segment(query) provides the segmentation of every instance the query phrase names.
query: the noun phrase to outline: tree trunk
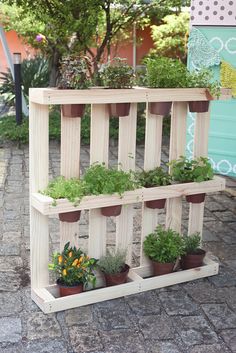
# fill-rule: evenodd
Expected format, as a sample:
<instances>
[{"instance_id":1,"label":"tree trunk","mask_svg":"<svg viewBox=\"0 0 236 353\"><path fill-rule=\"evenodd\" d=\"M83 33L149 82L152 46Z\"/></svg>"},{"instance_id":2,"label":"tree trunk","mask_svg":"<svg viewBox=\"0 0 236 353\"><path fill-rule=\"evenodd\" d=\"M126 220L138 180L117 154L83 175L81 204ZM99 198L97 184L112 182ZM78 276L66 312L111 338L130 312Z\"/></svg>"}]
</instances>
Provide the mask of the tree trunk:
<instances>
[{"instance_id":1,"label":"tree trunk","mask_svg":"<svg viewBox=\"0 0 236 353\"><path fill-rule=\"evenodd\" d=\"M49 70L50 74L49 79L49 86L52 87L56 87L57 83L58 76L59 72L59 62L61 58L61 56L57 49L53 49L52 55L49 61Z\"/></svg>"}]
</instances>

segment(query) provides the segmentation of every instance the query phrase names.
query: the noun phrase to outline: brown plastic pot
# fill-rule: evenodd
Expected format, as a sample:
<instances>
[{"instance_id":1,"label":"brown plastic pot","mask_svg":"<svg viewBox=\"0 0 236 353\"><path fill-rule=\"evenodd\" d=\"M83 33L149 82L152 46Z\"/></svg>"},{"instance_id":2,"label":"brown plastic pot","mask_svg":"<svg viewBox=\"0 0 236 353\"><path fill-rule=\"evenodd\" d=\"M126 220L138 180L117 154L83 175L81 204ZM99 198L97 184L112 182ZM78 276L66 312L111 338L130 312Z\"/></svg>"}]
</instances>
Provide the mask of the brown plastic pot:
<instances>
[{"instance_id":1,"label":"brown plastic pot","mask_svg":"<svg viewBox=\"0 0 236 353\"><path fill-rule=\"evenodd\" d=\"M85 108L85 104L63 104L62 106L61 104L62 113L64 117L71 118L75 118L82 117L84 114Z\"/></svg>"},{"instance_id":2,"label":"brown plastic pot","mask_svg":"<svg viewBox=\"0 0 236 353\"><path fill-rule=\"evenodd\" d=\"M171 110L172 102L153 102L149 104L149 112L152 114L160 115L165 116L169 115Z\"/></svg>"},{"instance_id":3,"label":"brown plastic pot","mask_svg":"<svg viewBox=\"0 0 236 353\"><path fill-rule=\"evenodd\" d=\"M204 202L205 198L206 193L205 195L205 193L200 193L202 194L188 195L186 197L186 201L190 203L198 204Z\"/></svg>"},{"instance_id":4,"label":"brown plastic pot","mask_svg":"<svg viewBox=\"0 0 236 353\"><path fill-rule=\"evenodd\" d=\"M59 213L59 217L60 221L65 222L71 223L76 222L80 220L81 211L72 211L74 212Z\"/></svg>"},{"instance_id":5,"label":"brown plastic pot","mask_svg":"<svg viewBox=\"0 0 236 353\"><path fill-rule=\"evenodd\" d=\"M203 261L206 253L204 250L200 249L199 249L193 254L188 254L184 256L181 257L181 259L180 263L183 270L199 267L203 265Z\"/></svg>"},{"instance_id":6,"label":"brown plastic pot","mask_svg":"<svg viewBox=\"0 0 236 353\"><path fill-rule=\"evenodd\" d=\"M109 116L112 117L120 117L129 116L130 108L130 103L111 103L113 104L109 104Z\"/></svg>"},{"instance_id":7,"label":"brown plastic pot","mask_svg":"<svg viewBox=\"0 0 236 353\"><path fill-rule=\"evenodd\" d=\"M208 112L209 108L209 103L211 102L207 101L191 101L193 102L189 102L189 111L195 113L193 112L197 113L201 113Z\"/></svg>"},{"instance_id":8,"label":"brown plastic pot","mask_svg":"<svg viewBox=\"0 0 236 353\"><path fill-rule=\"evenodd\" d=\"M160 263L152 260L151 263L152 261L153 272L154 276L157 276L167 274L173 272L174 267L175 265L175 263Z\"/></svg>"},{"instance_id":9,"label":"brown plastic pot","mask_svg":"<svg viewBox=\"0 0 236 353\"><path fill-rule=\"evenodd\" d=\"M77 284L73 286L67 286L60 283L60 280L57 280L57 284L59 288L59 292L61 297L67 296L70 295L78 294L83 292L83 284L81 283Z\"/></svg>"},{"instance_id":10,"label":"brown plastic pot","mask_svg":"<svg viewBox=\"0 0 236 353\"><path fill-rule=\"evenodd\" d=\"M113 206L105 207L101 208L101 214L104 216L109 217L114 216L118 216L120 215L122 206L120 205L115 205L117 206Z\"/></svg>"},{"instance_id":11,"label":"brown plastic pot","mask_svg":"<svg viewBox=\"0 0 236 353\"><path fill-rule=\"evenodd\" d=\"M145 204L147 208L156 209L163 209L165 207L166 199L160 199L158 200L154 200L146 201Z\"/></svg>"},{"instance_id":12,"label":"brown plastic pot","mask_svg":"<svg viewBox=\"0 0 236 353\"><path fill-rule=\"evenodd\" d=\"M104 275L105 280L106 284L107 287L116 285L123 284L127 282L128 274L130 268L126 263L123 269L120 273L114 274L109 274L103 273Z\"/></svg>"}]
</instances>

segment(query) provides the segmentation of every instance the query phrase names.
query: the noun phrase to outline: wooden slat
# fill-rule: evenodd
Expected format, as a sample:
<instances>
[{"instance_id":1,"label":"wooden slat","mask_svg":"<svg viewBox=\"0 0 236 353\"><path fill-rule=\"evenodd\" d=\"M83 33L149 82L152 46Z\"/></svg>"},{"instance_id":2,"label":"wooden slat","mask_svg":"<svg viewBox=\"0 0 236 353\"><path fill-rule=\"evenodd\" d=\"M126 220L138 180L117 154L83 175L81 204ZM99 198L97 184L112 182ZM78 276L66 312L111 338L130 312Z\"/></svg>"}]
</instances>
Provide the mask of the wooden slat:
<instances>
[{"instance_id":1,"label":"wooden slat","mask_svg":"<svg viewBox=\"0 0 236 353\"><path fill-rule=\"evenodd\" d=\"M187 117L187 104L183 102L174 102L172 106L171 126L170 145L169 160L177 159L180 156L185 154L186 139ZM166 227L171 228L181 233L182 206L182 199L180 196L179 198L175 198L168 200L167 204Z\"/></svg>"},{"instance_id":2,"label":"wooden slat","mask_svg":"<svg viewBox=\"0 0 236 353\"><path fill-rule=\"evenodd\" d=\"M135 170L136 139L137 112L137 104L133 103L130 107L130 113L128 117L119 117L119 131L118 154L118 161L121 165L121 169L125 171ZM128 264L131 264L132 256L133 227L133 206L122 207L121 215L117 218L116 227L116 248L127 249L127 258L126 260Z\"/></svg>"},{"instance_id":3,"label":"wooden slat","mask_svg":"<svg viewBox=\"0 0 236 353\"><path fill-rule=\"evenodd\" d=\"M109 141L109 123L108 106L100 104L102 105L93 104L91 108L91 127L90 150L90 164L95 162L104 163L108 165ZM89 213L89 255L93 257L98 258L105 254L106 248L106 217L102 217L99 209L92 209Z\"/></svg>"},{"instance_id":4,"label":"wooden slat","mask_svg":"<svg viewBox=\"0 0 236 353\"><path fill-rule=\"evenodd\" d=\"M29 132L30 130L29 147L30 192L37 192L43 189L47 186L48 182L49 155L48 118L48 107L30 103ZM49 250L49 241L48 218L40 213L31 205L30 210L30 252L31 284L32 288L44 287L48 285L49 279L48 272Z\"/></svg>"}]
</instances>

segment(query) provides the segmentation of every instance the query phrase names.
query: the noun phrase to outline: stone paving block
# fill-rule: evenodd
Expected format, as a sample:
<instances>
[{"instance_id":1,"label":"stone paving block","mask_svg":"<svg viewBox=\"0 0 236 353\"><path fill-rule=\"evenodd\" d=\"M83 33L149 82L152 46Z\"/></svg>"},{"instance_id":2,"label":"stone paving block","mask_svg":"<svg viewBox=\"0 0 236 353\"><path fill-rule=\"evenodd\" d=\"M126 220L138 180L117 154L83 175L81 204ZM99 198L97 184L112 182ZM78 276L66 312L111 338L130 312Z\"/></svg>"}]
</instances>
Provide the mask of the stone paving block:
<instances>
[{"instance_id":1,"label":"stone paving block","mask_svg":"<svg viewBox=\"0 0 236 353\"><path fill-rule=\"evenodd\" d=\"M76 308L69 310L65 311L65 321L68 326L77 325L86 325L90 323L92 323L93 319L92 311L92 307L90 306L86 306L82 307Z\"/></svg>"},{"instance_id":2,"label":"stone paving block","mask_svg":"<svg viewBox=\"0 0 236 353\"><path fill-rule=\"evenodd\" d=\"M212 276L208 278L209 281L217 287L228 287L235 286L236 284L236 272L233 270L229 268L224 266L220 266L220 269L219 274L215 275L217 276Z\"/></svg>"},{"instance_id":3,"label":"stone paving block","mask_svg":"<svg viewBox=\"0 0 236 353\"><path fill-rule=\"evenodd\" d=\"M202 236L202 240L205 242L220 241L219 237L216 236L216 234L206 229L204 229L203 232Z\"/></svg>"},{"instance_id":4,"label":"stone paving block","mask_svg":"<svg viewBox=\"0 0 236 353\"><path fill-rule=\"evenodd\" d=\"M160 302L154 292L150 291L148 292L144 292L139 294L127 296L125 299L131 309L135 314L140 315L144 315L159 314L161 313L161 309Z\"/></svg>"},{"instance_id":5,"label":"stone paving block","mask_svg":"<svg viewBox=\"0 0 236 353\"><path fill-rule=\"evenodd\" d=\"M24 308L27 312L30 312L41 311L39 307L35 304L31 298L31 289L29 288L23 288L21 292L22 300Z\"/></svg>"},{"instance_id":6,"label":"stone paving block","mask_svg":"<svg viewBox=\"0 0 236 353\"><path fill-rule=\"evenodd\" d=\"M182 291L178 291L168 292L167 291L160 294L159 293L159 298L163 307L169 316L170 315L185 315L198 314L199 308L199 307L187 294Z\"/></svg>"},{"instance_id":7,"label":"stone paving block","mask_svg":"<svg viewBox=\"0 0 236 353\"><path fill-rule=\"evenodd\" d=\"M220 332L220 336L222 337L226 344L231 350L234 353L236 353L236 329L228 329Z\"/></svg>"},{"instance_id":8,"label":"stone paving block","mask_svg":"<svg viewBox=\"0 0 236 353\"><path fill-rule=\"evenodd\" d=\"M11 344L10 346L8 345L4 347L1 347L0 345L0 352L3 353L25 353L25 347L22 346L22 344L17 343L15 344Z\"/></svg>"},{"instance_id":9,"label":"stone paving block","mask_svg":"<svg viewBox=\"0 0 236 353\"><path fill-rule=\"evenodd\" d=\"M40 342L31 341L33 342L28 342L27 346L24 352L27 353L67 353L66 343L62 341L57 340L53 340L47 341L44 340Z\"/></svg>"},{"instance_id":10,"label":"stone paving block","mask_svg":"<svg viewBox=\"0 0 236 353\"><path fill-rule=\"evenodd\" d=\"M0 256L19 256L20 254L21 249L20 242L15 242L15 243L0 241Z\"/></svg>"},{"instance_id":11,"label":"stone paving block","mask_svg":"<svg viewBox=\"0 0 236 353\"><path fill-rule=\"evenodd\" d=\"M11 256L7 257L3 256L0 256L0 267L1 271L3 271L18 270L21 266L22 268L22 260L20 256Z\"/></svg>"},{"instance_id":12,"label":"stone paving block","mask_svg":"<svg viewBox=\"0 0 236 353\"><path fill-rule=\"evenodd\" d=\"M21 339L21 335L22 329L21 322L20 318L13 317L15 318L7 317L3 317L5 318L0 318L0 343L15 343L20 341Z\"/></svg>"},{"instance_id":13,"label":"stone paving block","mask_svg":"<svg viewBox=\"0 0 236 353\"><path fill-rule=\"evenodd\" d=\"M220 221L225 222L236 222L236 217L234 213L230 211L224 211L222 212L214 212L214 214Z\"/></svg>"},{"instance_id":14,"label":"stone paving block","mask_svg":"<svg viewBox=\"0 0 236 353\"><path fill-rule=\"evenodd\" d=\"M46 315L41 312L36 312L29 315L28 314L28 319L26 324L27 326L27 338L30 340L41 339L52 338L61 337L61 330L59 325L56 319L54 314L48 314Z\"/></svg>"},{"instance_id":15,"label":"stone paving block","mask_svg":"<svg viewBox=\"0 0 236 353\"><path fill-rule=\"evenodd\" d=\"M101 340L103 344L105 351L105 352L114 353L142 353L146 351L145 342L142 336L136 332L131 330L113 330L115 331L104 332L104 331L100 333Z\"/></svg>"},{"instance_id":16,"label":"stone paving block","mask_svg":"<svg viewBox=\"0 0 236 353\"><path fill-rule=\"evenodd\" d=\"M88 331L87 327L77 326L73 326L69 328L69 335L71 344L73 348L73 353L83 353L87 352L92 353L99 353L103 351L103 347L100 336L99 335L97 331L93 330L91 331L93 332L88 332Z\"/></svg>"},{"instance_id":17,"label":"stone paving block","mask_svg":"<svg viewBox=\"0 0 236 353\"><path fill-rule=\"evenodd\" d=\"M202 345L193 347L188 353L230 353L230 351L224 345L218 344L215 344L211 345Z\"/></svg>"},{"instance_id":18,"label":"stone paving block","mask_svg":"<svg viewBox=\"0 0 236 353\"><path fill-rule=\"evenodd\" d=\"M100 309L96 311L95 316L95 320L98 329L103 330L124 329L132 328L133 327L133 323L131 319L131 314L127 306L124 310L122 307L115 309L113 309L108 306L109 307L98 308Z\"/></svg>"},{"instance_id":19,"label":"stone paving block","mask_svg":"<svg viewBox=\"0 0 236 353\"><path fill-rule=\"evenodd\" d=\"M225 304L202 304L202 308L208 318L217 330L226 329L236 328L236 313L235 313Z\"/></svg>"},{"instance_id":20,"label":"stone paving block","mask_svg":"<svg viewBox=\"0 0 236 353\"><path fill-rule=\"evenodd\" d=\"M207 281L202 282L198 281L193 281L195 282L191 282L184 284L184 288L187 292L193 299L195 301L199 303L223 303L224 301L224 297L223 297L221 292L218 291L221 289L216 289L213 285Z\"/></svg>"},{"instance_id":21,"label":"stone paving block","mask_svg":"<svg viewBox=\"0 0 236 353\"><path fill-rule=\"evenodd\" d=\"M149 348L148 353L183 353L178 346L177 346L175 341L171 342L172 341L152 341L148 341L148 344Z\"/></svg>"},{"instance_id":22,"label":"stone paving block","mask_svg":"<svg viewBox=\"0 0 236 353\"><path fill-rule=\"evenodd\" d=\"M147 315L138 318L139 325L140 329L143 334L145 339L150 340L148 339L164 340L171 339L175 338L175 331L172 320L167 316L165 315Z\"/></svg>"},{"instance_id":23,"label":"stone paving block","mask_svg":"<svg viewBox=\"0 0 236 353\"><path fill-rule=\"evenodd\" d=\"M0 291L7 291L13 292L18 290L21 284L21 279L20 274L14 271L0 271Z\"/></svg>"},{"instance_id":24,"label":"stone paving block","mask_svg":"<svg viewBox=\"0 0 236 353\"><path fill-rule=\"evenodd\" d=\"M22 309L22 303L21 298L18 292L17 293L1 292L0 295L0 316L7 316L19 313Z\"/></svg>"}]
</instances>

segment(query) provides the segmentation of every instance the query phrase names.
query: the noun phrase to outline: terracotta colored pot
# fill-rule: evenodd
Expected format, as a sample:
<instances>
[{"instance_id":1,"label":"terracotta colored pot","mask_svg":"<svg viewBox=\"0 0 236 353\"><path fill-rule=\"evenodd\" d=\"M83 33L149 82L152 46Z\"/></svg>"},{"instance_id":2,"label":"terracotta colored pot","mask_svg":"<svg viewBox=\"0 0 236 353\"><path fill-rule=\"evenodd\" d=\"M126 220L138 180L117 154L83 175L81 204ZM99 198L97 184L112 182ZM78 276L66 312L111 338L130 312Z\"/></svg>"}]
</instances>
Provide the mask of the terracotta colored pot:
<instances>
[{"instance_id":1,"label":"terracotta colored pot","mask_svg":"<svg viewBox=\"0 0 236 353\"><path fill-rule=\"evenodd\" d=\"M65 222L71 223L79 221L81 213L81 211L72 211L74 212L59 213L59 217L60 221Z\"/></svg>"},{"instance_id":2,"label":"terracotta colored pot","mask_svg":"<svg viewBox=\"0 0 236 353\"><path fill-rule=\"evenodd\" d=\"M166 116L170 114L171 106L172 106L172 102L153 102L149 104L149 110L151 114L162 115L162 116Z\"/></svg>"},{"instance_id":3,"label":"terracotta colored pot","mask_svg":"<svg viewBox=\"0 0 236 353\"><path fill-rule=\"evenodd\" d=\"M111 103L113 104L109 104L109 116L112 117L121 117L128 116L130 111L130 103Z\"/></svg>"},{"instance_id":4,"label":"terracotta colored pot","mask_svg":"<svg viewBox=\"0 0 236 353\"><path fill-rule=\"evenodd\" d=\"M113 274L109 274L103 273L105 278L106 286L112 286L126 283L127 282L128 274L130 268L126 263L125 266L121 273Z\"/></svg>"},{"instance_id":5,"label":"terracotta colored pot","mask_svg":"<svg viewBox=\"0 0 236 353\"><path fill-rule=\"evenodd\" d=\"M205 193L200 193L202 194L188 195L186 197L186 201L191 203L198 204L204 202L205 198L206 193L205 195Z\"/></svg>"},{"instance_id":6,"label":"terracotta colored pot","mask_svg":"<svg viewBox=\"0 0 236 353\"><path fill-rule=\"evenodd\" d=\"M181 257L181 261L180 261L182 269L184 270L194 268L199 267L203 265L203 261L206 253L204 250L200 249L198 249L196 253L192 254L188 254L184 256Z\"/></svg>"},{"instance_id":7,"label":"terracotta colored pot","mask_svg":"<svg viewBox=\"0 0 236 353\"><path fill-rule=\"evenodd\" d=\"M191 101L193 102L189 102L189 111L192 112L201 113L208 112L209 108L209 103L211 102L207 101Z\"/></svg>"},{"instance_id":8,"label":"terracotta colored pot","mask_svg":"<svg viewBox=\"0 0 236 353\"><path fill-rule=\"evenodd\" d=\"M158 199L160 200L156 200L146 201L145 203L147 208L156 209L163 209L165 207L166 199Z\"/></svg>"},{"instance_id":9,"label":"terracotta colored pot","mask_svg":"<svg viewBox=\"0 0 236 353\"><path fill-rule=\"evenodd\" d=\"M173 272L174 267L175 265L175 263L160 263L152 260L151 263L152 261L153 272L154 276L157 276L167 274Z\"/></svg>"},{"instance_id":10,"label":"terracotta colored pot","mask_svg":"<svg viewBox=\"0 0 236 353\"><path fill-rule=\"evenodd\" d=\"M67 296L70 295L78 294L83 292L83 284L81 283L78 284L73 286L68 286L61 284L59 280L57 280L57 284L59 288L59 292L61 297Z\"/></svg>"},{"instance_id":11,"label":"terracotta colored pot","mask_svg":"<svg viewBox=\"0 0 236 353\"><path fill-rule=\"evenodd\" d=\"M64 117L71 118L75 118L82 117L84 114L85 108L85 104L63 104L62 106L61 104L62 113Z\"/></svg>"},{"instance_id":12,"label":"terracotta colored pot","mask_svg":"<svg viewBox=\"0 0 236 353\"><path fill-rule=\"evenodd\" d=\"M101 208L101 213L102 215L107 217L114 216L118 216L120 215L122 206L120 205L115 205L117 206L113 206L105 207Z\"/></svg>"}]
</instances>

